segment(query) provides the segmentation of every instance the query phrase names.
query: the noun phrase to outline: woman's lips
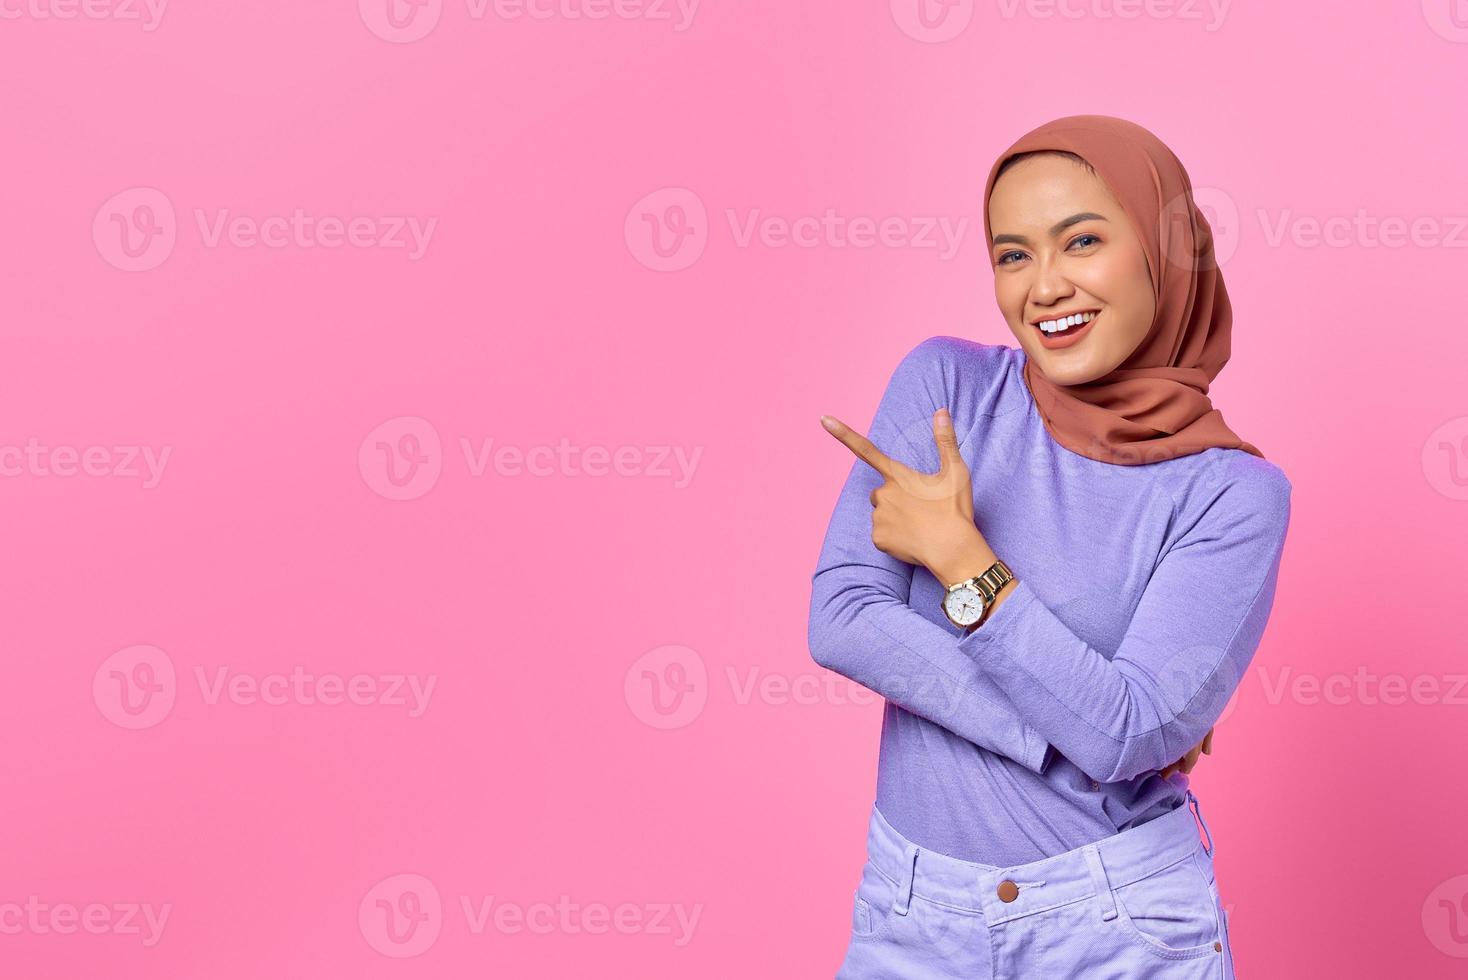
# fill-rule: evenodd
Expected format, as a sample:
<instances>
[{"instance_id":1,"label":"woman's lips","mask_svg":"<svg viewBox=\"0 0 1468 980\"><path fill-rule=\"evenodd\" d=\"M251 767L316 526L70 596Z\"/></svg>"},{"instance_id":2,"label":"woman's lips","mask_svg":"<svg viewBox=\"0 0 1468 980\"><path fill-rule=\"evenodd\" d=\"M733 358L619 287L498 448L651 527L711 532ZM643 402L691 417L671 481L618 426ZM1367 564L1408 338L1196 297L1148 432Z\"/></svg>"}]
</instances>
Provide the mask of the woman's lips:
<instances>
[{"instance_id":1,"label":"woman's lips","mask_svg":"<svg viewBox=\"0 0 1468 980\"><path fill-rule=\"evenodd\" d=\"M1040 340L1043 347L1053 350L1066 348L1077 343L1088 334L1095 322L1099 319L1099 311L1090 321L1071 328L1064 332L1054 333L1048 333L1035 326L1040 335Z\"/></svg>"}]
</instances>

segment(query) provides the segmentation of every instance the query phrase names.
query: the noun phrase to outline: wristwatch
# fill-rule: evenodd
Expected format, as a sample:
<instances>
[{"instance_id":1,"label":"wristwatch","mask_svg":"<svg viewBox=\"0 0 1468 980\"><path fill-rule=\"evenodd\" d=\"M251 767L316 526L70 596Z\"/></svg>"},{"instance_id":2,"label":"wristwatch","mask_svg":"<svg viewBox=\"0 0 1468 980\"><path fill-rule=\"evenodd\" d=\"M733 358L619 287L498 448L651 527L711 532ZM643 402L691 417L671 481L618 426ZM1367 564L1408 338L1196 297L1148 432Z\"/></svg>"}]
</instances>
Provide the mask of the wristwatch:
<instances>
[{"instance_id":1,"label":"wristwatch","mask_svg":"<svg viewBox=\"0 0 1468 980\"><path fill-rule=\"evenodd\" d=\"M987 616L1000 589L1015 578L1012 572L1002 560L997 560L986 571L972 578L948 586L942 604L944 613L954 625L965 628L981 623Z\"/></svg>"}]
</instances>

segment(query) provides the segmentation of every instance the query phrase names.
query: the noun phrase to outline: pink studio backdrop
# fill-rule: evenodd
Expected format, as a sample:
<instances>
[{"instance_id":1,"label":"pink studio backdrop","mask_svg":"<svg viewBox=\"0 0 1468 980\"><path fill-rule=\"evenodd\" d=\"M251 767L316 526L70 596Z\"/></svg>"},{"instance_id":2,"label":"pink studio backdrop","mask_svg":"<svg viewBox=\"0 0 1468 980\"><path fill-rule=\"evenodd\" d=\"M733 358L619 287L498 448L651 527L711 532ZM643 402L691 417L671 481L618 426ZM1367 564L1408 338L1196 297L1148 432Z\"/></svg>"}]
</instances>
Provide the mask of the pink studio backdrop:
<instances>
[{"instance_id":1,"label":"pink studio backdrop","mask_svg":"<svg viewBox=\"0 0 1468 980\"><path fill-rule=\"evenodd\" d=\"M1184 160L1218 231L1236 314L1234 357L1212 392L1229 421L1293 479L1293 518L1272 625L1193 781L1213 830L1241 977L1458 977L1468 973L1468 860L1459 774L1468 715L1462 593L1468 534L1468 340L1461 324L1468 207L1459 96L1468 82L1468 9L1458 2L1364 5L1006 0L983 4L451 0L146 4L139 0L0 1L0 82L4 93L0 499L5 516L0 975L9 978L831 976L844 952L874 784L880 704L811 660L804 642L811 573L850 456L817 425L826 412L864 428L900 355L937 333L1013 344L994 306L979 207L984 173L1006 143L1046 118L1083 111L1122 115L1154 129Z\"/></svg>"}]
</instances>

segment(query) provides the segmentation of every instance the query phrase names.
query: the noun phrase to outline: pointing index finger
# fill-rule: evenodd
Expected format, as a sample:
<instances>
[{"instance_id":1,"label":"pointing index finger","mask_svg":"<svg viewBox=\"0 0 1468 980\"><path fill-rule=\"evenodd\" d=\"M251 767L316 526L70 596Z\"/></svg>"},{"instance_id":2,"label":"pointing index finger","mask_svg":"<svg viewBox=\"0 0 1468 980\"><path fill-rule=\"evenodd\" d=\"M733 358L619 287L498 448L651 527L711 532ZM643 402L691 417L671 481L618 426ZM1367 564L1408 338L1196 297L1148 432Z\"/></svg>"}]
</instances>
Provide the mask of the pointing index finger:
<instances>
[{"instance_id":1,"label":"pointing index finger","mask_svg":"<svg viewBox=\"0 0 1468 980\"><path fill-rule=\"evenodd\" d=\"M890 478L892 473L892 460L864 436L830 416L821 416L822 424L836 439L844 444L859 458L866 462L885 478Z\"/></svg>"}]
</instances>

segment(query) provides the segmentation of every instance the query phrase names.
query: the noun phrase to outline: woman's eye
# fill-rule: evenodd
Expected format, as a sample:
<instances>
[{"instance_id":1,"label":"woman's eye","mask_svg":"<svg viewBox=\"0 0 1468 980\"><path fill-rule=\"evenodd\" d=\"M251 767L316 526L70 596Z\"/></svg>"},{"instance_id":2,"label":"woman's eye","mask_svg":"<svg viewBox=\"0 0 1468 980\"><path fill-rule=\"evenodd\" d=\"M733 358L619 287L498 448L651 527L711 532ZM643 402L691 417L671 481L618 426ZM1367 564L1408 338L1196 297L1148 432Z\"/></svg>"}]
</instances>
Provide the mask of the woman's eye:
<instances>
[{"instance_id":1,"label":"woman's eye","mask_svg":"<svg viewBox=\"0 0 1468 980\"><path fill-rule=\"evenodd\" d=\"M1079 235L1069 243L1069 247L1087 247L1094 243L1098 243L1102 240L1097 235L1090 233L1084 233ZM1011 250L1001 254L996 261L997 265L1013 264L1025 258L1025 253L1015 250Z\"/></svg>"}]
</instances>

